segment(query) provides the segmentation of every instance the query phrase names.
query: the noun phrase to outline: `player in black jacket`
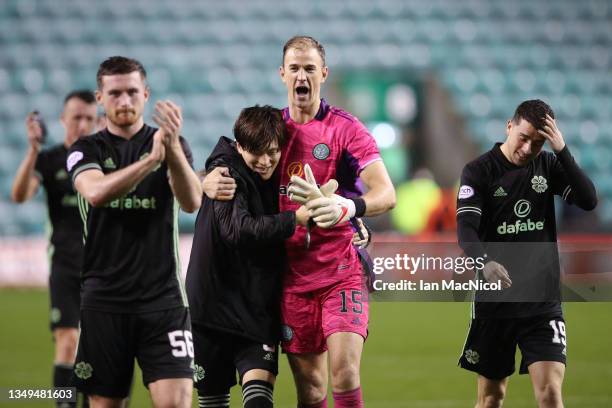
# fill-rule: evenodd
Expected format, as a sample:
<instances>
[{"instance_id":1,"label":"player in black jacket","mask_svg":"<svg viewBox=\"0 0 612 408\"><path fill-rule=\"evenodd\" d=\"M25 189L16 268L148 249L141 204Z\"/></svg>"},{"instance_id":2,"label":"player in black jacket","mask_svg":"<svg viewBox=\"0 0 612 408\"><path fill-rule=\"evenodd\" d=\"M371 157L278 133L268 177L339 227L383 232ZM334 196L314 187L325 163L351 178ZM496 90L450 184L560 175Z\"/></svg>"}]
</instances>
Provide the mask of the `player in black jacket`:
<instances>
[{"instance_id":1,"label":"player in black jacket","mask_svg":"<svg viewBox=\"0 0 612 408\"><path fill-rule=\"evenodd\" d=\"M502 406L509 377L514 371L514 355L518 344L522 354L520 373L530 374L539 407L562 407L561 388L565 371L566 353L566 330L560 302L560 269L557 245L554 194L586 211L594 209L597 202L595 189L591 181L575 162L556 124L552 109L541 100L529 100L520 104L507 124L505 142L496 144L493 149L466 165L462 173L457 205L458 240L467 255L473 258L485 257L485 265L477 277L490 282L500 282L504 289L498 293L477 292L469 332L460 361L461 367L478 373L478 408ZM541 151L546 140L554 153Z\"/></svg>"},{"instance_id":2,"label":"player in black jacket","mask_svg":"<svg viewBox=\"0 0 612 408\"><path fill-rule=\"evenodd\" d=\"M187 292L191 311L195 350L195 385L198 390L200 406L229 407L229 390L236 382L236 369L239 374L243 392L244 407L271 407L274 380L278 370L278 346L280 331L280 295L285 258L283 242L294 233L296 223L307 225L308 211L302 206L297 212L289 211L279 213L273 176L286 135L285 125L280 110L267 106L243 109L234 126L235 142L222 136L206 163L207 170L221 166L228 169L237 186L233 201L216 201L205 198L198 214L187 277Z\"/></svg>"},{"instance_id":3,"label":"player in black jacket","mask_svg":"<svg viewBox=\"0 0 612 408\"><path fill-rule=\"evenodd\" d=\"M71 147L67 160L67 167L79 196L79 207L84 224L85 248L82 277L81 328L75 370L77 386L89 393L92 406L120 407L130 388L135 357L143 371L143 383L148 386L154 406L185 408L191 405L193 369L193 349L190 319L181 277L178 253L178 209L193 212L200 207L202 191L198 177L191 167L191 154L187 142L180 136L182 117L180 108L170 101L156 102L154 119L161 129L146 125L142 116L149 94L144 67L138 61L123 57L111 57L100 65L97 76L97 100L104 108L107 119L107 128L89 137L80 139Z\"/></svg>"},{"instance_id":4,"label":"player in black jacket","mask_svg":"<svg viewBox=\"0 0 612 408\"><path fill-rule=\"evenodd\" d=\"M82 225L77 206L77 197L65 167L68 149L81 136L89 135L93 132L97 114L94 93L88 90L76 90L65 96L63 109L60 120L65 130L63 143L41 150L42 141L45 135L41 120L36 112L30 113L26 120L27 133L29 146L26 155L16 173L12 188L11 198L14 202L21 203L31 199L41 184L45 189L49 220L51 227L49 250L50 272L49 276L50 314L50 327L53 333L55 348L53 382L55 387L67 387L72 373L78 338L80 291L80 270L83 250Z\"/></svg>"}]
</instances>

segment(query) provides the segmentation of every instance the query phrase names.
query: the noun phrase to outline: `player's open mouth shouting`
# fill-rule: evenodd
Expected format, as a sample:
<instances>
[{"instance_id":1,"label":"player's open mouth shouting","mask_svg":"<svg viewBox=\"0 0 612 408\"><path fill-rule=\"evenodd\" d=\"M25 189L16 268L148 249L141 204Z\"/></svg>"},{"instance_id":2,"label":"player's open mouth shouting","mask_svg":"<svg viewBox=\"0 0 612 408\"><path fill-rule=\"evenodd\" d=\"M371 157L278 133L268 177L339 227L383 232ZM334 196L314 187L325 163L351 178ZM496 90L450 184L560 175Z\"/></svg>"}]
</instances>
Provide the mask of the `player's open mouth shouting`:
<instances>
[{"instance_id":1,"label":"player's open mouth shouting","mask_svg":"<svg viewBox=\"0 0 612 408\"><path fill-rule=\"evenodd\" d=\"M310 88L306 85L301 84L296 86L295 91L295 96L296 100L303 101L307 101L310 95Z\"/></svg>"}]
</instances>

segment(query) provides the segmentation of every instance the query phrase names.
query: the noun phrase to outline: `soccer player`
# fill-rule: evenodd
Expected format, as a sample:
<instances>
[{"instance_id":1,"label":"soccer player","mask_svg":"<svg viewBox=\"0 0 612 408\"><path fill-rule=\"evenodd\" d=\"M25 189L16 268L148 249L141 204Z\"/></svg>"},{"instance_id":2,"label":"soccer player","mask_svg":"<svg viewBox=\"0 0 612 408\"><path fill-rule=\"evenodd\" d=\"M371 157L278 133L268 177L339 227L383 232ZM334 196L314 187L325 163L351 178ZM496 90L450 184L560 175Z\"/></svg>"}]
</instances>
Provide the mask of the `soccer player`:
<instances>
[{"instance_id":1,"label":"soccer player","mask_svg":"<svg viewBox=\"0 0 612 408\"><path fill-rule=\"evenodd\" d=\"M177 219L179 206L188 213L199 209L202 192L199 180L191 166L192 158L187 142L181 137L182 115L180 108L170 101L156 102L154 119L161 129L145 125L142 114L149 96L145 68L136 60L115 56L102 62L97 73L96 100L103 106L107 120L107 128L87 138L81 138L71 147L67 160L67 167L79 196L79 206L84 224L85 246L82 274L81 329L75 368L77 387L88 393L93 407L120 407L128 393L133 373L134 357L143 371L143 383L148 387L154 406L187 407L191 404L193 368L193 346L186 295L182 286L178 253L178 228Z\"/></svg>"},{"instance_id":2,"label":"soccer player","mask_svg":"<svg viewBox=\"0 0 612 408\"><path fill-rule=\"evenodd\" d=\"M81 136L87 135L93 132L97 114L94 93L87 90L76 90L66 95L60 120L65 130L63 143L51 147L41 151L41 143L44 136L40 119L35 111L28 115L26 121L27 134L29 146L25 156L17 171L13 183L11 197L14 202L22 203L32 198L41 184L45 190L51 230L49 247L50 261L49 289L50 297L50 324L55 344L53 383L55 387L67 387L72 373L78 338L80 291L80 270L83 250L82 225L77 206L77 197L65 168L68 149Z\"/></svg>"},{"instance_id":3,"label":"soccer player","mask_svg":"<svg viewBox=\"0 0 612 408\"><path fill-rule=\"evenodd\" d=\"M242 386L244 408L273 407L273 388L278 369L278 345L280 338L280 296L285 259L283 241L294 233L296 224L306 225L310 215L303 205L298 211L278 212L277 186L272 177L281 157L281 149L286 140L286 130L281 111L270 106L244 108L234 125L235 142L222 136L205 164L207 169L220 166L228 169L238 186L232 201L220 201L205 199L198 214L186 283L192 321L195 350L195 385L198 390L200 407L229 407L230 388L236 384L236 369Z\"/></svg>"},{"instance_id":4,"label":"soccer player","mask_svg":"<svg viewBox=\"0 0 612 408\"><path fill-rule=\"evenodd\" d=\"M294 373L299 407L325 407L327 403L328 351L333 395L336 407L357 407L363 405L360 380L360 358L367 333L368 315L367 292L364 288L364 276L357 252L351 242L353 231L347 220L352 217L372 216L384 213L395 205L395 192L374 140L365 127L353 116L321 99L320 90L328 75L324 47L312 37L298 36L290 39L284 46L280 76L287 89L289 106L282 111L289 134L280 159L279 211L296 211L301 204L289 200L288 191L292 176L305 176L306 165L313 169L309 182L301 180L301 191L294 191L294 198L300 196L303 203L313 198L307 205L319 223L309 229L298 225L294 233L285 243L288 259L288 269L285 275L281 305L283 326L282 345ZM205 186L207 195L212 198L232 191L233 185L218 173L214 178L221 181L213 188L214 183ZM336 178L339 184L338 196L326 197L311 183L313 179L323 183ZM359 177L369 191L363 197L357 183ZM306 249L305 241L308 236L310 244ZM341 200L340 195L351 199Z\"/></svg>"},{"instance_id":5,"label":"soccer player","mask_svg":"<svg viewBox=\"0 0 612 408\"><path fill-rule=\"evenodd\" d=\"M566 331L560 300L560 269L557 245L554 194L585 210L594 210L597 200L594 185L575 162L556 123L552 109L542 100L528 100L520 104L506 127L506 142L496 144L492 149L463 168L457 202L458 241L468 256L485 258L485 265L478 277L489 282L500 282L503 289L500 294L477 292L469 332L459 364L464 368L478 373L478 391L477 408L501 407L505 396L509 377L514 371L516 345L522 350L520 374L529 373L539 407L563 407L561 389L564 376L566 359ZM546 141L554 153L541 151Z\"/></svg>"}]
</instances>

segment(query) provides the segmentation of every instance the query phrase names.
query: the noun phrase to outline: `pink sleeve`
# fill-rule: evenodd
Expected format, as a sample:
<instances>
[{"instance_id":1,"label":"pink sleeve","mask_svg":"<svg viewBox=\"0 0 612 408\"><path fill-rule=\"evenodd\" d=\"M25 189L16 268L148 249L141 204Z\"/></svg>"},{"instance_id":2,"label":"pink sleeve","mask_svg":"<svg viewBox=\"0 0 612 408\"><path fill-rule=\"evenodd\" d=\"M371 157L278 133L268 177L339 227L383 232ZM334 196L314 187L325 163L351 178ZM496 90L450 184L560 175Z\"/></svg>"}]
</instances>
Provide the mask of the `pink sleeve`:
<instances>
[{"instance_id":1,"label":"pink sleeve","mask_svg":"<svg viewBox=\"0 0 612 408\"><path fill-rule=\"evenodd\" d=\"M381 156L374 138L363 124L357 120L354 121L348 129L345 149L348 154L348 158L355 173L358 176L365 167L375 161L381 160Z\"/></svg>"}]
</instances>

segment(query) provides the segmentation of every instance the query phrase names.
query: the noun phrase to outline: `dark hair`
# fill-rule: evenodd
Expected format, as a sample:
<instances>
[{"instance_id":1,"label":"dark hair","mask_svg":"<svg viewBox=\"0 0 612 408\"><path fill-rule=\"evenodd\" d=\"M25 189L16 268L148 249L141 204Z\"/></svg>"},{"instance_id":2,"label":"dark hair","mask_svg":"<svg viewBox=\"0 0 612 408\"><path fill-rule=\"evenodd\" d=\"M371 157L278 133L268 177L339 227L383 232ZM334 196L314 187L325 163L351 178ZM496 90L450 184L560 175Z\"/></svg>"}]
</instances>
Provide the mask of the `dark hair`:
<instances>
[{"instance_id":1,"label":"dark hair","mask_svg":"<svg viewBox=\"0 0 612 408\"><path fill-rule=\"evenodd\" d=\"M70 100L74 98L78 99L88 104L94 104L96 101L94 93L92 91L84 89L79 90L75 90L68 93L64 99L64 106Z\"/></svg>"},{"instance_id":2,"label":"dark hair","mask_svg":"<svg viewBox=\"0 0 612 408\"><path fill-rule=\"evenodd\" d=\"M287 132L281 109L280 110L268 105L262 106L256 105L242 110L234 125L233 131L235 139L241 146L245 150L253 154L260 154L266 151L272 142L276 141L280 149L283 146L287 138Z\"/></svg>"},{"instance_id":3,"label":"dark hair","mask_svg":"<svg viewBox=\"0 0 612 408\"><path fill-rule=\"evenodd\" d=\"M539 130L545 126L545 116L549 114L554 120L555 116L551 107L543 101L538 99L528 100L522 102L516 109L513 117L512 122L516 124L520 123L520 120L523 119Z\"/></svg>"},{"instance_id":4,"label":"dark hair","mask_svg":"<svg viewBox=\"0 0 612 408\"><path fill-rule=\"evenodd\" d=\"M308 36L294 36L288 40L285 44L283 48L283 56L282 65L284 66L285 57L287 52L290 48L294 48L302 50L304 49L313 48L317 50L322 60L322 66L326 66L325 57L325 50L322 44L312 37Z\"/></svg>"},{"instance_id":5,"label":"dark hair","mask_svg":"<svg viewBox=\"0 0 612 408\"><path fill-rule=\"evenodd\" d=\"M141 74L143 81L146 79L146 72L142 64L137 60L120 56L114 56L107 59L100 64L96 77L98 89L102 89L102 77L112 75L128 74L137 71Z\"/></svg>"}]
</instances>

